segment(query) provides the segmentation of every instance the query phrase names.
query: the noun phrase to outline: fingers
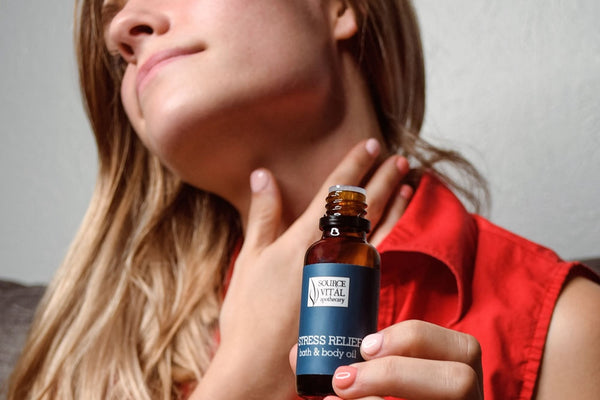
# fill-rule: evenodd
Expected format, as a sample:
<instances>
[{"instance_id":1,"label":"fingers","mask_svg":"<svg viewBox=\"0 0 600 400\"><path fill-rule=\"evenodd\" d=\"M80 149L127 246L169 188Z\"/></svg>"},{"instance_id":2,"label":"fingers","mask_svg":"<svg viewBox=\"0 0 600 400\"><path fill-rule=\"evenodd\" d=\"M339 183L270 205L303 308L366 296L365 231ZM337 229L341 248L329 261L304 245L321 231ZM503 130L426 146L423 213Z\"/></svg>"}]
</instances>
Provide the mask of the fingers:
<instances>
[{"instance_id":1,"label":"fingers","mask_svg":"<svg viewBox=\"0 0 600 400\"><path fill-rule=\"evenodd\" d=\"M369 241L376 246L386 237L389 232L395 225L404 212L413 193L413 189L408 185L399 184L409 171L410 167L406 158L399 156L393 156L384 162L378 169L369 182L366 188L368 197L368 213L367 218L371 221L372 231L369 237Z\"/></svg>"},{"instance_id":2,"label":"fingers","mask_svg":"<svg viewBox=\"0 0 600 400\"><path fill-rule=\"evenodd\" d=\"M473 336L441 327L437 325L417 320L409 320L391 326L377 333L366 336L361 344L361 353L366 360L388 356L392 355L423 358L444 361L454 361L467 364L475 369L481 369L481 349L479 343Z\"/></svg>"},{"instance_id":3,"label":"fingers","mask_svg":"<svg viewBox=\"0 0 600 400\"><path fill-rule=\"evenodd\" d=\"M396 194L392 195L391 202L385 212L378 224L369 237L369 242L375 246L379 245L397 223L398 221L405 211L414 192L413 188L407 184L403 184L398 189Z\"/></svg>"},{"instance_id":4,"label":"fingers","mask_svg":"<svg viewBox=\"0 0 600 400\"><path fill-rule=\"evenodd\" d=\"M250 175L250 184L252 192L251 202L249 211L244 244L244 248L259 249L264 247L273 242L277 235L280 226L281 210L281 201L279 192L275 180L270 171L263 169L257 169Z\"/></svg>"},{"instance_id":5,"label":"fingers","mask_svg":"<svg viewBox=\"0 0 600 400\"><path fill-rule=\"evenodd\" d=\"M364 338L361 347L361 354L368 361L340 368L336 371L333 382L337 394L344 399L362 398L370 395L391 396L414 399L439 399L443 398L470 399L479 399L482 395L481 349L476 339L472 336L420 321L405 321Z\"/></svg>"},{"instance_id":6,"label":"fingers","mask_svg":"<svg viewBox=\"0 0 600 400\"><path fill-rule=\"evenodd\" d=\"M409 170L408 162L404 157L398 156L392 156L383 162L366 186L368 197L368 217L371 221L373 226L377 225L383 214L387 204L393 193L397 191L399 183Z\"/></svg>"},{"instance_id":7,"label":"fingers","mask_svg":"<svg viewBox=\"0 0 600 400\"><path fill-rule=\"evenodd\" d=\"M298 239L305 238L308 232L312 238L312 230L307 229L307 224L311 227L315 227L315 221L323 214L324 210L323 205L328 193L329 187L337 184L346 185L358 185L373 166L380 152L380 143L375 139L369 139L356 144L328 177L315 196L306 210L302 215L291 227L295 235Z\"/></svg>"},{"instance_id":8,"label":"fingers","mask_svg":"<svg viewBox=\"0 0 600 400\"><path fill-rule=\"evenodd\" d=\"M398 186L409 170L407 159L396 155L387 159L370 178L367 188L369 207L369 217L374 228L370 240L376 245L385 237L403 213L412 194L412 189L406 185ZM338 184L358 185L372 169L381 151L380 143L375 139L369 139L356 144L328 177L305 211L290 228L287 236L292 236L297 243L309 243L315 240L318 231L315 222L323 213L323 204L330 186ZM268 170L258 169L251 174L252 199L246 229L246 236L243 249L260 249L272 243L280 233L281 212L282 206L279 192L274 178Z\"/></svg>"},{"instance_id":9,"label":"fingers","mask_svg":"<svg viewBox=\"0 0 600 400\"><path fill-rule=\"evenodd\" d=\"M391 396L416 400L458 399L465 400L477 400L481 399L478 383L478 378L474 370L466 364L397 356L388 356L367 362L338 368L333 379L333 386L337 395L344 399L362 399L369 396Z\"/></svg>"},{"instance_id":10,"label":"fingers","mask_svg":"<svg viewBox=\"0 0 600 400\"><path fill-rule=\"evenodd\" d=\"M344 185L358 185L362 179L370 170L380 152L380 145L377 140L371 138L356 145L344 158L332 173L327 178L309 207L309 209L315 208L320 215L322 212L324 199L326 198L330 186L339 184Z\"/></svg>"},{"instance_id":11,"label":"fingers","mask_svg":"<svg viewBox=\"0 0 600 400\"><path fill-rule=\"evenodd\" d=\"M296 373L297 357L297 355L298 347L297 342L291 349L289 353L289 362L291 367L294 374Z\"/></svg>"}]
</instances>

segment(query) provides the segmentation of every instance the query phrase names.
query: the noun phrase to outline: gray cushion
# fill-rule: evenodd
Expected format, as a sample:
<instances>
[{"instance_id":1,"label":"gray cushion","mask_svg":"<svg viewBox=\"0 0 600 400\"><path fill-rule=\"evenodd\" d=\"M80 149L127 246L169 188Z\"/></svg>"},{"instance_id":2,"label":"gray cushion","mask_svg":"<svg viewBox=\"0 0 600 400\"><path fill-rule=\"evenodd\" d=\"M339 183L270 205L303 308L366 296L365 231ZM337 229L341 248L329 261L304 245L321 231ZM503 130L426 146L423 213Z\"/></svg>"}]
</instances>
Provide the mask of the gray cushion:
<instances>
[{"instance_id":1,"label":"gray cushion","mask_svg":"<svg viewBox=\"0 0 600 400\"><path fill-rule=\"evenodd\" d=\"M589 267L593 270L599 275L600 275L600 257L598 258L593 258L581 260L582 263Z\"/></svg>"},{"instance_id":2,"label":"gray cushion","mask_svg":"<svg viewBox=\"0 0 600 400\"><path fill-rule=\"evenodd\" d=\"M19 355L23 345L37 305L46 288L42 286L25 286L12 282L0 281L0 398L5 398L6 381Z\"/></svg>"}]
</instances>

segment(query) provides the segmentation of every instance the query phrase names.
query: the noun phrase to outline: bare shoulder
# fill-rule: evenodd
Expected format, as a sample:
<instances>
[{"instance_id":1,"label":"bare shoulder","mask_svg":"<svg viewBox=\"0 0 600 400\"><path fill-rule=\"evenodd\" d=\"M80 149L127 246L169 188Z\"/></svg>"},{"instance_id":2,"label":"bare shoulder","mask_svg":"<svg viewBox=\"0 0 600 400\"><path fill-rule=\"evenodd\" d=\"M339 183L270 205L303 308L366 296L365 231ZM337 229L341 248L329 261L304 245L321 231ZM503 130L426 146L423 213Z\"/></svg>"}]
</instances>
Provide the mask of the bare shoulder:
<instances>
[{"instance_id":1,"label":"bare shoulder","mask_svg":"<svg viewBox=\"0 0 600 400\"><path fill-rule=\"evenodd\" d=\"M597 399L600 392L600 285L585 278L577 277L567 283L557 302L550 325L535 398L543 400L572 398L583 399Z\"/></svg>"}]
</instances>

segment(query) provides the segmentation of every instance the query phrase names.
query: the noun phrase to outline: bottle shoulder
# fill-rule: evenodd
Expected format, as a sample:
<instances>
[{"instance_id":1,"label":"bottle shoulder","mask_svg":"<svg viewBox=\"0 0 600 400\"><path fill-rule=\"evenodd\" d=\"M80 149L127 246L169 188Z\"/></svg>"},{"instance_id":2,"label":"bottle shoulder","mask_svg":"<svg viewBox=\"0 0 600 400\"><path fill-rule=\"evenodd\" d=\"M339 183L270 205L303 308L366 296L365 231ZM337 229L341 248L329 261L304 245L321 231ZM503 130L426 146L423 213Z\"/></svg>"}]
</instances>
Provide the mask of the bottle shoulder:
<instances>
[{"instance_id":1,"label":"bottle shoulder","mask_svg":"<svg viewBox=\"0 0 600 400\"><path fill-rule=\"evenodd\" d=\"M340 263L357 265L379 269L380 265L380 257L375 247L367 242L359 238L334 238L330 237L319 240L309 247L306 253L305 260L305 265L319 263Z\"/></svg>"}]
</instances>

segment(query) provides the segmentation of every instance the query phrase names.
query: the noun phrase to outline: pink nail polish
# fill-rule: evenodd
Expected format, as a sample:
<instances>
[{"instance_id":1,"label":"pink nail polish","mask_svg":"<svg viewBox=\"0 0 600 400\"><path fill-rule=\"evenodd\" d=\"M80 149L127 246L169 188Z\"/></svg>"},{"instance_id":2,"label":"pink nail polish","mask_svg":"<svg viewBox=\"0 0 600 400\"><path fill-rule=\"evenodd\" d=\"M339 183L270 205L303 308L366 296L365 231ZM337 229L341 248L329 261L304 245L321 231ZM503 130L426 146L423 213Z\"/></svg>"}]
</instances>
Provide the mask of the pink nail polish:
<instances>
[{"instance_id":1,"label":"pink nail polish","mask_svg":"<svg viewBox=\"0 0 600 400\"><path fill-rule=\"evenodd\" d=\"M401 174L405 174L409 172L410 167L408 162L406 158L400 156L396 162L396 166L398 170Z\"/></svg>"},{"instance_id":2,"label":"pink nail polish","mask_svg":"<svg viewBox=\"0 0 600 400\"><path fill-rule=\"evenodd\" d=\"M407 185L403 185L400 189L400 196L405 199L407 199L407 200L411 198L414 192L413 188L411 186Z\"/></svg>"},{"instance_id":3,"label":"pink nail polish","mask_svg":"<svg viewBox=\"0 0 600 400\"><path fill-rule=\"evenodd\" d=\"M357 368L350 366L342 366L337 369L334 376L333 380L334 386L335 386L341 389L345 389L351 386L354 382L356 378L357 372Z\"/></svg>"},{"instance_id":4,"label":"pink nail polish","mask_svg":"<svg viewBox=\"0 0 600 400\"><path fill-rule=\"evenodd\" d=\"M265 189L269 181L269 177L266 171L262 169L258 169L253 171L250 177L250 182L251 190L256 193L261 191Z\"/></svg>"},{"instance_id":5,"label":"pink nail polish","mask_svg":"<svg viewBox=\"0 0 600 400\"><path fill-rule=\"evenodd\" d=\"M379 153L380 149L380 145L378 141L376 139L372 138L368 140L367 141L365 145L367 152L374 157L376 157Z\"/></svg>"},{"instance_id":6,"label":"pink nail polish","mask_svg":"<svg viewBox=\"0 0 600 400\"><path fill-rule=\"evenodd\" d=\"M378 353L382 345L383 337L380 333L371 334L366 336L363 340L361 346L361 351L369 355L374 355Z\"/></svg>"}]
</instances>

